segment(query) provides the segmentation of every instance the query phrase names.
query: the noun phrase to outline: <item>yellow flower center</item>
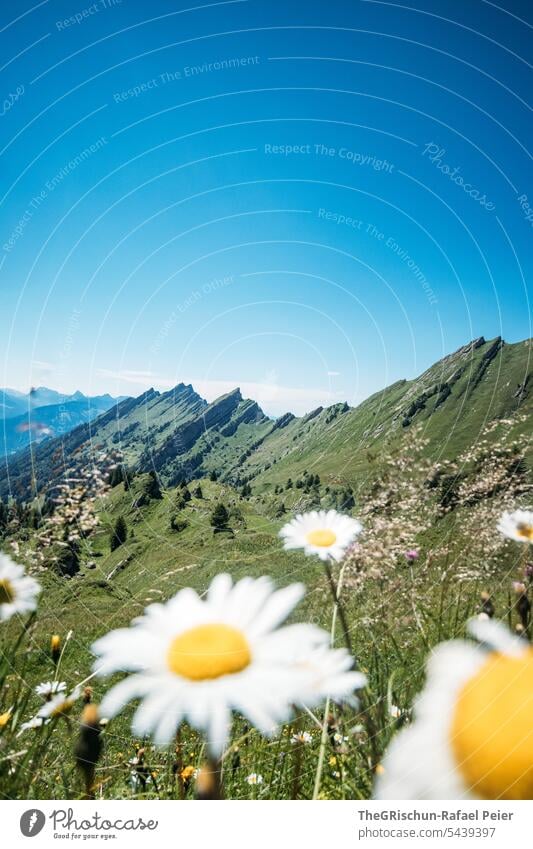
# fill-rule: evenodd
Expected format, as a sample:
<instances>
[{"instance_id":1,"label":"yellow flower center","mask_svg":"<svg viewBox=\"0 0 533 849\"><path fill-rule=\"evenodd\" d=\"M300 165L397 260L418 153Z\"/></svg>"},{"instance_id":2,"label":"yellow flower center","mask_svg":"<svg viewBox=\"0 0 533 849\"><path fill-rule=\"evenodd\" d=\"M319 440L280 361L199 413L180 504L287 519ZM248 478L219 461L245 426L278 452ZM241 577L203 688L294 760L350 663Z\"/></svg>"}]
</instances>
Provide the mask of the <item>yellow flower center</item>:
<instances>
[{"instance_id":1,"label":"yellow flower center","mask_svg":"<svg viewBox=\"0 0 533 849\"><path fill-rule=\"evenodd\" d=\"M320 547L328 547L334 544L337 538L335 533L329 529L317 529L308 533L306 539L309 544Z\"/></svg>"},{"instance_id":2,"label":"yellow flower center","mask_svg":"<svg viewBox=\"0 0 533 849\"><path fill-rule=\"evenodd\" d=\"M517 532L519 536L533 543L533 525L524 523L522 523L517 525Z\"/></svg>"},{"instance_id":3,"label":"yellow flower center","mask_svg":"<svg viewBox=\"0 0 533 849\"><path fill-rule=\"evenodd\" d=\"M237 673L246 668L251 663L251 653L247 640L241 631L224 624L206 624L188 630L176 637L172 642L168 651L167 660L170 670L176 674L194 681L206 680Z\"/></svg>"},{"instance_id":4,"label":"yellow flower center","mask_svg":"<svg viewBox=\"0 0 533 849\"><path fill-rule=\"evenodd\" d=\"M517 658L494 653L460 691L456 705L451 728L451 743L460 773L476 796L487 799L533 799L533 649L529 649Z\"/></svg>"},{"instance_id":5,"label":"yellow flower center","mask_svg":"<svg viewBox=\"0 0 533 849\"><path fill-rule=\"evenodd\" d=\"M9 604L13 602L15 598L15 592L12 583L7 579L0 579L0 604Z\"/></svg>"}]
</instances>

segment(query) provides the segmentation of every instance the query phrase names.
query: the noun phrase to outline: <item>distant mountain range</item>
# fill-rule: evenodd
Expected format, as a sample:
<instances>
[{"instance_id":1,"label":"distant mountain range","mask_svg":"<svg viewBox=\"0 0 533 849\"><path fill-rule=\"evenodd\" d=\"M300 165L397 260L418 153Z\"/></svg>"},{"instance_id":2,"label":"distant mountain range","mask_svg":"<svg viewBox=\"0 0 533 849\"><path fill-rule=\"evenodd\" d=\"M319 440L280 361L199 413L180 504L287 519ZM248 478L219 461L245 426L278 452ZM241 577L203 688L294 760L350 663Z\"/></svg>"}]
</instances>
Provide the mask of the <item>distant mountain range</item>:
<instances>
[{"instance_id":1,"label":"distant mountain range","mask_svg":"<svg viewBox=\"0 0 533 849\"><path fill-rule=\"evenodd\" d=\"M9 455L21 450L31 444L38 444L48 438L64 435L79 425L92 420L122 399L115 399L108 395L88 397L78 391L69 396L44 387L38 387L25 394L11 389L0 389L0 455L4 454Z\"/></svg>"},{"instance_id":2,"label":"distant mountain range","mask_svg":"<svg viewBox=\"0 0 533 849\"><path fill-rule=\"evenodd\" d=\"M66 467L97 450L121 449L125 465L140 471L156 470L164 484L170 487L183 479L203 477L215 472L223 480L236 486L251 481L260 492L310 470L333 483L351 483L368 469L369 452L375 455L385 443L402 438L415 424L421 424L432 456L452 459L477 440L486 424L496 419L514 418L517 432L530 432L533 393L531 376L532 340L509 345L499 338L487 341L481 336L439 361L414 380L402 380L373 395L355 409L342 402L297 418L289 412L274 421L266 416L255 401L243 398L238 388L209 404L189 385L181 384L164 394L151 389L136 398L128 398L117 403L96 418L15 455L0 473L0 496L13 495L26 498L60 478Z\"/></svg>"}]
</instances>

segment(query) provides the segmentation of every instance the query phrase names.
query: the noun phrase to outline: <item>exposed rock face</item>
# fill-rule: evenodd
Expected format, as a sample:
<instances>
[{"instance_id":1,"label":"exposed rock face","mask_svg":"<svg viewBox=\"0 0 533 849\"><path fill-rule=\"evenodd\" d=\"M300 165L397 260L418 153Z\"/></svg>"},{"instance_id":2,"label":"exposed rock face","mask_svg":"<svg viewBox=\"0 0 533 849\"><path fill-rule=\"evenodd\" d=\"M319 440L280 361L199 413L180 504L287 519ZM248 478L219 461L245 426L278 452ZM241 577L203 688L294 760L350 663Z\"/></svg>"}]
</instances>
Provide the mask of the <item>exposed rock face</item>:
<instances>
[{"instance_id":1,"label":"exposed rock face","mask_svg":"<svg viewBox=\"0 0 533 849\"><path fill-rule=\"evenodd\" d=\"M291 422L296 418L292 413L286 413L277 419L274 424L272 431L281 429L287 426Z\"/></svg>"},{"instance_id":2,"label":"exposed rock face","mask_svg":"<svg viewBox=\"0 0 533 849\"><path fill-rule=\"evenodd\" d=\"M241 424L256 423L268 421L268 419L255 401L247 399L242 401L238 406L233 413L230 421L224 426L219 429L222 436L232 436Z\"/></svg>"},{"instance_id":3,"label":"exposed rock face","mask_svg":"<svg viewBox=\"0 0 533 849\"><path fill-rule=\"evenodd\" d=\"M322 412L324 408L321 406L319 406L303 417L302 421L302 425L310 421L318 416Z\"/></svg>"}]
</instances>

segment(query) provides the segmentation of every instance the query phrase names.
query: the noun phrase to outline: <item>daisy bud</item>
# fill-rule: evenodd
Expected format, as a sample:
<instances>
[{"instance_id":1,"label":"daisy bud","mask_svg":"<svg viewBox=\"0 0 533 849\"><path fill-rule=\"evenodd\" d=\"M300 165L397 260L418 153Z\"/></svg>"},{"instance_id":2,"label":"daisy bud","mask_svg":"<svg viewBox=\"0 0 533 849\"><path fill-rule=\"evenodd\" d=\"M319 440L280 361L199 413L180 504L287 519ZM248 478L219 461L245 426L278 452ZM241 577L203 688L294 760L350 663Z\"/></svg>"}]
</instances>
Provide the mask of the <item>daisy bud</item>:
<instances>
[{"instance_id":1,"label":"daisy bud","mask_svg":"<svg viewBox=\"0 0 533 849\"><path fill-rule=\"evenodd\" d=\"M101 732L97 706L92 703L86 705L81 715L79 736L75 748L75 755L76 763L83 777L85 786L85 794L87 798L94 798L93 787L96 765L101 753L102 744L100 736Z\"/></svg>"},{"instance_id":2,"label":"daisy bud","mask_svg":"<svg viewBox=\"0 0 533 849\"><path fill-rule=\"evenodd\" d=\"M239 749L237 746L232 756L231 765L232 772L234 776L241 763L241 759Z\"/></svg>"},{"instance_id":3,"label":"daisy bud","mask_svg":"<svg viewBox=\"0 0 533 849\"><path fill-rule=\"evenodd\" d=\"M493 618L495 610L489 593L485 591L481 592L482 612L487 615L488 618Z\"/></svg>"},{"instance_id":4,"label":"daisy bud","mask_svg":"<svg viewBox=\"0 0 533 849\"><path fill-rule=\"evenodd\" d=\"M0 714L0 728L2 728L6 726L9 721L11 715L12 709L13 708L9 708L6 712Z\"/></svg>"},{"instance_id":5,"label":"daisy bud","mask_svg":"<svg viewBox=\"0 0 533 849\"><path fill-rule=\"evenodd\" d=\"M196 798L199 800L218 800L222 798L221 794L220 779L220 766L212 761L203 765L198 774L196 785Z\"/></svg>"},{"instance_id":6,"label":"daisy bud","mask_svg":"<svg viewBox=\"0 0 533 849\"><path fill-rule=\"evenodd\" d=\"M56 635L52 635L50 642L50 649L52 660L56 665L59 659L61 652L61 639L59 635L55 634Z\"/></svg>"},{"instance_id":7,"label":"daisy bud","mask_svg":"<svg viewBox=\"0 0 533 849\"><path fill-rule=\"evenodd\" d=\"M86 686L83 691L82 697L85 704L87 704L91 703L92 699L93 692L93 688L89 686Z\"/></svg>"},{"instance_id":8,"label":"daisy bud","mask_svg":"<svg viewBox=\"0 0 533 849\"><path fill-rule=\"evenodd\" d=\"M522 628L526 635L528 631L530 620L531 604L526 594L525 593L520 595L517 604L517 611L519 615Z\"/></svg>"}]
</instances>

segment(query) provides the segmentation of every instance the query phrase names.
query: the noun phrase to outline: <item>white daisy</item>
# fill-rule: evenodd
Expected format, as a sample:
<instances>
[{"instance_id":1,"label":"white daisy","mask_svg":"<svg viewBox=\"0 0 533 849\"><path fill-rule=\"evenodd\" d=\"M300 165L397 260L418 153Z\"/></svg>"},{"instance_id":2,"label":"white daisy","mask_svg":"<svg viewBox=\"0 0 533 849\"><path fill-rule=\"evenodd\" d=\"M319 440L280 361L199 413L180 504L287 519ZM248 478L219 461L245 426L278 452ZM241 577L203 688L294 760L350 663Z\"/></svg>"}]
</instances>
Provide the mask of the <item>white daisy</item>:
<instances>
[{"instance_id":1,"label":"white daisy","mask_svg":"<svg viewBox=\"0 0 533 849\"><path fill-rule=\"evenodd\" d=\"M322 560L341 560L347 549L362 530L361 524L349 516L341 514L334 510L325 511L321 510L298 515L282 528L279 535L284 541L284 548L288 550L299 548L303 548L306 555L317 555Z\"/></svg>"},{"instance_id":2,"label":"white daisy","mask_svg":"<svg viewBox=\"0 0 533 849\"><path fill-rule=\"evenodd\" d=\"M309 732L305 731L299 731L294 733L291 737L291 744L299 744L310 745L313 741L313 736Z\"/></svg>"},{"instance_id":3,"label":"white daisy","mask_svg":"<svg viewBox=\"0 0 533 849\"><path fill-rule=\"evenodd\" d=\"M263 776L255 772L248 775L245 780L249 785L258 785L263 783Z\"/></svg>"},{"instance_id":4,"label":"white daisy","mask_svg":"<svg viewBox=\"0 0 533 849\"><path fill-rule=\"evenodd\" d=\"M512 512L504 512L498 524L498 529L505 537L524 543L533 543L533 510L528 510L518 509Z\"/></svg>"},{"instance_id":5,"label":"white daisy","mask_svg":"<svg viewBox=\"0 0 533 849\"><path fill-rule=\"evenodd\" d=\"M34 579L26 575L23 567L14 562L9 556L0 553L0 621L5 621L9 619L15 614L23 614L35 610L37 603L36 599L40 591L40 586Z\"/></svg>"},{"instance_id":6,"label":"white daisy","mask_svg":"<svg viewBox=\"0 0 533 849\"><path fill-rule=\"evenodd\" d=\"M529 644L515 637L500 623L475 619L469 625L469 629L482 645L457 640L442 644L435 650L428 663L426 687L415 704L415 719L412 725L395 737L383 760L384 771L376 780L375 799L532 799L533 792L533 650Z\"/></svg>"},{"instance_id":7,"label":"white daisy","mask_svg":"<svg viewBox=\"0 0 533 849\"><path fill-rule=\"evenodd\" d=\"M389 710L389 716L394 719L397 719L401 717L403 712L402 711L397 705L393 704L391 704Z\"/></svg>"},{"instance_id":8,"label":"white daisy","mask_svg":"<svg viewBox=\"0 0 533 849\"><path fill-rule=\"evenodd\" d=\"M47 720L53 719L62 716L68 715L81 695L81 687L77 686L68 696L60 692L44 704L37 714L37 717Z\"/></svg>"},{"instance_id":9,"label":"white daisy","mask_svg":"<svg viewBox=\"0 0 533 849\"><path fill-rule=\"evenodd\" d=\"M233 585L230 575L220 574L213 580L203 600L191 589L182 590L166 603L150 605L131 627L110 632L93 645L93 650L99 657L94 670L103 676L119 670L135 673L112 688L103 699L100 712L111 718L133 699L142 699L133 719L132 728L137 736L153 735L156 744L168 744L183 719L206 733L211 751L219 755L228 739L232 709L238 711L263 733L272 734L279 723L287 720L294 704L314 705L327 696L338 699L351 699L355 688L365 685L365 676L351 670L353 660L345 650L328 649L329 635L314 625L304 624L279 627L303 596L305 590L299 583L274 592L271 580L246 578Z\"/></svg>"},{"instance_id":10,"label":"white daisy","mask_svg":"<svg viewBox=\"0 0 533 849\"><path fill-rule=\"evenodd\" d=\"M66 690L66 683L57 681L48 681L40 684L35 687L35 692L47 701L51 699L52 696L62 693Z\"/></svg>"},{"instance_id":11,"label":"white daisy","mask_svg":"<svg viewBox=\"0 0 533 849\"><path fill-rule=\"evenodd\" d=\"M44 725L48 724L49 720L39 716L36 716L31 719L21 724L20 729L20 733L24 731L43 727Z\"/></svg>"},{"instance_id":12,"label":"white daisy","mask_svg":"<svg viewBox=\"0 0 533 849\"><path fill-rule=\"evenodd\" d=\"M342 735L341 733L337 732L333 735L333 742L338 746L342 745L349 740L348 736Z\"/></svg>"}]
</instances>

